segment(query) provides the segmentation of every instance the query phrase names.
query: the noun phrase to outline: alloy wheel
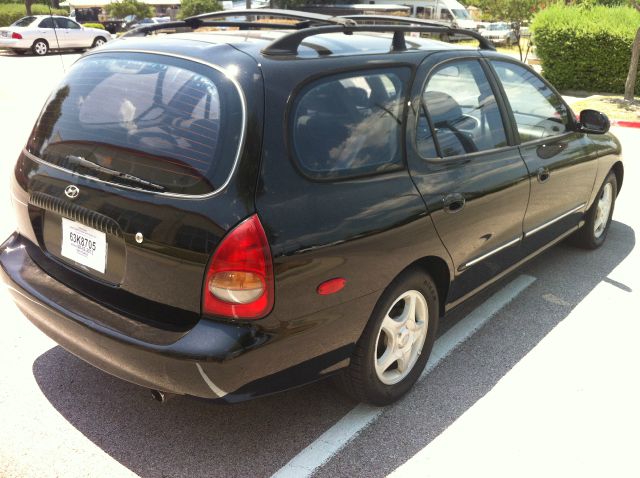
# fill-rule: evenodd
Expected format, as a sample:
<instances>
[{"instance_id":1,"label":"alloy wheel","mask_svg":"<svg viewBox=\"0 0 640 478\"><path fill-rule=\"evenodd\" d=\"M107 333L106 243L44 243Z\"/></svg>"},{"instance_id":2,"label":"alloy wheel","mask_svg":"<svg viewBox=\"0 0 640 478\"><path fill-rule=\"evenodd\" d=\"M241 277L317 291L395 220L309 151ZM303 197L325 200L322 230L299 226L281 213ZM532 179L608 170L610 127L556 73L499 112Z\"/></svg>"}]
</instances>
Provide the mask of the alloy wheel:
<instances>
[{"instance_id":1,"label":"alloy wheel","mask_svg":"<svg viewBox=\"0 0 640 478\"><path fill-rule=\"evenodd\" d=\"M378 379L386 385L393 385L404 379L412 370L422 351L427 334L429 314L426 298L417 290L410 290L398 297L389 310L383 320L376 340L375 369Z\"/></svg>"},{"instance_id":2,"label":"alloy wheel","mask_svg":"<svg viewBox=\"0 0 640 478\"><path fill-rule=\"evenodd\" d=\"M594 223L594 235L596 238L600 238L606 229L613 201L613 190L611 183L607 182L604 186L602 192L598 201Z\"/></svg>"}]
</instances>

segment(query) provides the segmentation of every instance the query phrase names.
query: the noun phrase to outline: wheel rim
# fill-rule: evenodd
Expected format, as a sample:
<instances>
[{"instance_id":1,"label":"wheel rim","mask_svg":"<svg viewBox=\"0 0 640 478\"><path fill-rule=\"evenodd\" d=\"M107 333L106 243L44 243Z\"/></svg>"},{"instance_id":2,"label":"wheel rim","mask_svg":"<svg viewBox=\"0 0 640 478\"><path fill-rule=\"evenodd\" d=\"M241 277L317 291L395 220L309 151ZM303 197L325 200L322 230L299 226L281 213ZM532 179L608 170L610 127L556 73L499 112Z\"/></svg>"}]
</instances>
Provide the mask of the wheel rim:
<instances>
[{"instance_id":1,"label":"wheel rim","mask_svg":"<svg viewBox=\"0 0 640 478\"><path fill-rule=\"evenodd\" d=\"M598 200L596 211L596 216L594 222L594 236L599 239L603 234L607 226L613 200L613 191L611 183L606 183Z\"/></svg>"},{"instance_id":2,"label":"wheel rim","mask_svg":"<svg viewBox=\"0 0 640 478\"><path fill-rule=\"evenodd\" d=\"M399 296L390 308L383 320L376 341L374 364L376 373L379 380L386 385L392 385L401 381L411 372L421 353L427 334L429 313L426 299L423 294L415 290L410 290Z\"/></svg>"},{"instance_id":3,"label":"wheel rim","mask_svg":"<svg viewBox=\"0 0 640 478\"><path fill-rule=\"evenodd\" d=\"M38 55L42 55L46 54L47 50L47 45L42 42L37 42L34 47L35 50Z\"/></svg>"},{"instance_id":4,"label":"wheel rim","mask_svg":"<svg viewBox=\"0 0 640 478\"><path fill-rule=\"evenodd\" d=\"M95 46L97 47L101 46L105 44L105 41L101 39L97 39L95 42Z\"/></svg>"}]
</instances>

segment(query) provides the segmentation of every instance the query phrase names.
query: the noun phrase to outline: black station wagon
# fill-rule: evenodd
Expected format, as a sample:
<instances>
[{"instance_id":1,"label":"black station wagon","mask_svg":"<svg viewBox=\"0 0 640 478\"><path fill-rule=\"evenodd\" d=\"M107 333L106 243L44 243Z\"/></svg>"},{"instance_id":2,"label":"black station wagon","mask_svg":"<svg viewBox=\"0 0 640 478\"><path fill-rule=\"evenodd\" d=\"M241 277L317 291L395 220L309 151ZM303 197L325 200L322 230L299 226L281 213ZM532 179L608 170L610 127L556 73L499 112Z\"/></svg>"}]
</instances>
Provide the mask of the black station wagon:
<instances>
[{"instance_id":1,"label":"black station wagon","mask_svg":"<svg viewBox=\"0 0 640 478\"><path fill-rule=\"evenodd\" d=\"M587 109L577 119L555 89L527 66L495 51L479 34L408 19L366 16L334 17L292 11L254 10L201 15L183 21L141 28L80 58L49 98L17 162L11 188L18 228L0 248L1 273L21 311L41 330L78 357L115 376L152 389L159 400L169 393L236 401L286 389L334 375L356 399L386 405L408 392L426 365L441 316L538 253L565 238L590 249L604 242L623 177L620 142L608 132L609 122L603 114ZM448 35L466 34L480 41L477 49L447 44L418 35Z\"/></svg>"}]
</instances>

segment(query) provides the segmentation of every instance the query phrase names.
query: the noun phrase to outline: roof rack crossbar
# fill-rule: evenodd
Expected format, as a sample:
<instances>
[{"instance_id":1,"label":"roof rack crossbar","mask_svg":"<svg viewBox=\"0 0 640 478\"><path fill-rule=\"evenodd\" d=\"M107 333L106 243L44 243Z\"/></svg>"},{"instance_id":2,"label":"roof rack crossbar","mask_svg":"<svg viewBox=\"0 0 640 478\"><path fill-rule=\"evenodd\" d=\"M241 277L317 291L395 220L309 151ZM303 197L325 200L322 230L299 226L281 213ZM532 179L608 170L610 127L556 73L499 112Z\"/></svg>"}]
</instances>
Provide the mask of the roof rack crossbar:
<instances>
[{"instance_id":1,"label":"roof rack crossbar","mask_svg":"<svg viewBox=\"0 0 640 478\"><path fill-rule=\"evenodd\" d=\"M237 27L241 30L257 29L274 29L295 30L309 26L304 23L289 24L236 21L186 21L168 22L139 27L125 33L120 37L141 37L146 36L156 31L169 30L180 28L187 28L193 30L200 27Z\"/></svg>"},{"instance_id":2,"label":"roof rack crossbar","mask_svg":"<svg viewBox=\"0 0 640 478\"><path fill-rule=\"evenodd\" d=\"M243 9L235 10L236 9L206 13L186 18L185 21L201 21L206 19L235 17L242 16L267 17L273 17L298 20L312 24L341 25L355 25L356 22L347 18L293 10L273 9Z\"/></svg>"},{"instance_id":3,"label":"roof rack crossbar","mask_svg":"<svg viewBox=\"0 0 640 478\"><path fill-rule=\"evenodd\" d=\"M491 41L476 31L465 29L456 29L443 24L432 21L420 19L412 17L406 17L385 15L352 14L354 15L343 15L340 17L356 21L381 21L386 23L384 24L395 23L402 23L407 24L440 27L449 29L453 33L462 34L478 40L481 49L490 50L495 50L495 47Z\"/></svg>"},{"instance_id":4,"label":"roof rack crossbar","mask_svg":"<svg viewBox=\"0 0 640 478\"><path fill-rule=\"evenodd\" d=\"M303 29L284 35L271 43L261 51L264 55L275 56L287 56L296 55L299 46L304 39L312 36L329 33L343 33L348 35L357 32L376 32L393 33L392 51L401 51L406 50L406 44L404 40L404 33L409 32L458 34L466 35L470 33L476 33L466 30L447 27L446 26L424 25L415 26L409 25L393 25L386 24L382 25L367 25L345 26L334 25L328 26L321 26ZM477 37L473 35L469 35L476 39L480 42L480 48L486 50L495 50L495 47L486 39L478 34Z\"/></svg>"}]
</instances>

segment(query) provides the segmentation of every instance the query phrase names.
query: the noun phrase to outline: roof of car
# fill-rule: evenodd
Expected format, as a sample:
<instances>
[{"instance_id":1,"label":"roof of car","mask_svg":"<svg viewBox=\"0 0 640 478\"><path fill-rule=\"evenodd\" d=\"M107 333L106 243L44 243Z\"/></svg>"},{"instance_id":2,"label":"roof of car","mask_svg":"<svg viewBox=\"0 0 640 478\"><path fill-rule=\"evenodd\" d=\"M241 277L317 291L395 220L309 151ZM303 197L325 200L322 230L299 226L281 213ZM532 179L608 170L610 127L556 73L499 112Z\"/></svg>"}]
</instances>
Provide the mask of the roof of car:
<instances>
[{"instance_id":1,"label":"roof of car","mask_svg":"<svg viewBox=\"0 0 640 478\"><path fill-rule=\"evenodd\" d=\"M256 58L263 58L262 50L275 40L290 32L283 30L225 30L223 31L201 31L154 36L125 38L110 43L111 49L133 48L137 49L152 50L154 46L160 46L167 41L174 42L192 42L205 43L213 45L228 44ZM346 56L362 54L382 54L389 53L392 35L383 33L354 33L350 35L345 35L341 33L329 33L311 36L302 41L295 58L309 58L331 56ZM423 38L406 36L407 51L436 51L460 49L461 48L444 42Z\"/></svg>"}]
</instances>

